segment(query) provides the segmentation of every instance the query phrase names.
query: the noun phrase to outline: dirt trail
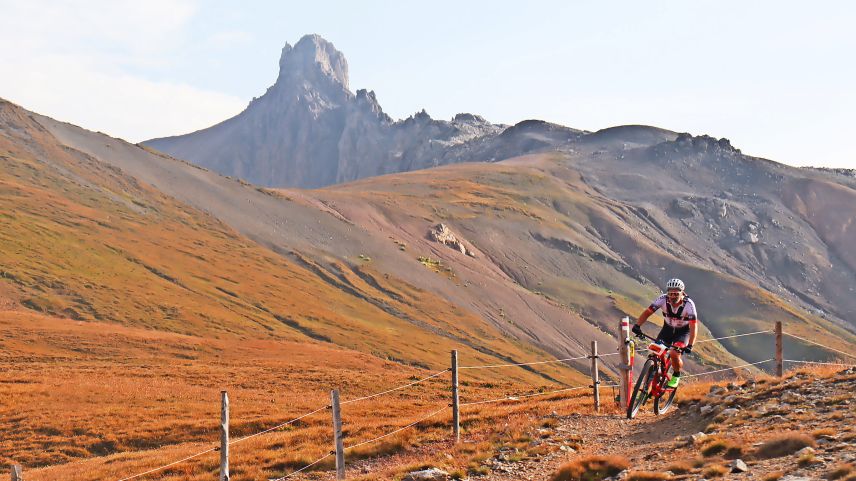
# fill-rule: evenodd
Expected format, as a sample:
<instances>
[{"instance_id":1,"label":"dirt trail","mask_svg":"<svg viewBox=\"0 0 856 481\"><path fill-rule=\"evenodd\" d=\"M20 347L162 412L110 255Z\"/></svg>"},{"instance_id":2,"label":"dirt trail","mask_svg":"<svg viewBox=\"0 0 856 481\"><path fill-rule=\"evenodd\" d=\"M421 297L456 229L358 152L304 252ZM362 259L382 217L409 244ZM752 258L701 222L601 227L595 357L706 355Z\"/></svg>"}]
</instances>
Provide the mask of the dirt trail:
<instances>
[{"instance_id":1,"label":"dirt trail","mask_svg":"<svg viewBox=\"0 0 856 481\"><path fill-rule=\"evenodd\" d=\"M712 386L709 392L691 397L662 417L647 411L630 421L615 413L606 415L576 414L558 418L553 428L539 430L542 441L560 447L559 451L534 459L527 459L516 463L504 462L501 453L493 462L491 474L473 479L490 481L549 480L563 463L589 455L617 455L630 461L630 471L649 471L663 474L646 479L692 480L722 476L726 479L747 480L777 479L795 481L822 479L856 479L856 426L851 422L856 413L856 366L833 374L819 375L813 372L798 372L783 380L751 381L740 385ZM738 459L743 461L743 472L732 471ZM836 470L847 474L831 475ZM579 451L568 450L573 444ZM679 472L666 474L671 469Z\"/></svg>"},{"instance_id":2,"label":"dirt trail","mask_svg":"<svg viewBox=\"0 0 856 481\"><path fill-rule=\"evenodd\" d=\"M487 481L547 480L564 463L583 455L619 455L631 460L633 470L648 470L660 459L659 453L669 453L672 444L677 436L693 434L702 429L706 422L695 412L678 408L658 417L650 413L640 413L634 420L629 420L616 413L604 414L574 414L557 418L558 424L553 428L544 431L544 435L551 435L542 442L557 442L561 445L563 440L580 440L569 444L579 444L579 450L574 452L561 450L538 459L528 459L518 463L498 465L490 475L478 478Z\"/></svg>"}]
</instances>

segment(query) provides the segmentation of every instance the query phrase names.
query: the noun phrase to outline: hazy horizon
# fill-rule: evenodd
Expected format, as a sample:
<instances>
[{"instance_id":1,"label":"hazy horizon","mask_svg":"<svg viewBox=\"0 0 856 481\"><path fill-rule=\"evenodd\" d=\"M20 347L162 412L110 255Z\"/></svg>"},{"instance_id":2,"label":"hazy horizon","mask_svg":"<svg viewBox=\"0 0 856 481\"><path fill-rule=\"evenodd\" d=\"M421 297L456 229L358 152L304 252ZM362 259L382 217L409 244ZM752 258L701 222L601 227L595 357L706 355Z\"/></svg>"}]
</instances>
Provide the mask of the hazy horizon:
<instances>
[{"instance_id":1,"label":"hazy horizon","mask_svg":"<svg viewBox=\"0 0 856 481\"><path fill-rule=\"evenodd\" d=\"M510 124L533 118L591 131L618 125L645 124L680 132L726 137L745 153L793 165L856 168L856 147L850 143L856 106L856 66L847 60L856 49L856 36L850 26L856 7L844 2L828 2L812 10L797 2L661 2L647 6L625 1L608 5L540 2L525 8L512 3L480 2L419 5L377 1L363 3L327 2L307 6L258 1L241 8L227 2L167 1L135 2L28 2L0 0L0 61L5 68L0 80L0 96L42 114L135 142L202 129L235 115L276 80L280 51L286 42L294 44L305 34L316 33L333 43L348 59L351 90L374 90L383 109L396 120L424 109L434 118L449 119L461 111L482 115L492 122Z\"/></svg>"}]
</instances>

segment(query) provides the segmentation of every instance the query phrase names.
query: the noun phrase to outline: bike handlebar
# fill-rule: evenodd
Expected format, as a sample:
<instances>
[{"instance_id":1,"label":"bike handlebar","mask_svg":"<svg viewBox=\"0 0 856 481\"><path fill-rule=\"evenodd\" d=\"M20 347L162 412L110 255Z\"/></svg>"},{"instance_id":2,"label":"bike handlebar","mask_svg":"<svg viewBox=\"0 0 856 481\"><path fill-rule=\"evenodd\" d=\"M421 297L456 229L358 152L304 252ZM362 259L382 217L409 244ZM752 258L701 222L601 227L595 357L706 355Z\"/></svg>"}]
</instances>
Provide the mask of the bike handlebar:
<instances>
[{"instance_id":1,"label":"bike handlebar","mask_svg":"<svg viewBox=\"0 0 856 481\"><path fill-rule=\"evenodd\" d=\"M642 332L641 336L637 334L636 333L636 337L641 339L646 338L647 338L654 342L659 342L657 338L652 337ZM671 345L670 345L666 348L674 349L679 352L682 353L684 352L684 348Z\"/></svg>"}]
</instances>

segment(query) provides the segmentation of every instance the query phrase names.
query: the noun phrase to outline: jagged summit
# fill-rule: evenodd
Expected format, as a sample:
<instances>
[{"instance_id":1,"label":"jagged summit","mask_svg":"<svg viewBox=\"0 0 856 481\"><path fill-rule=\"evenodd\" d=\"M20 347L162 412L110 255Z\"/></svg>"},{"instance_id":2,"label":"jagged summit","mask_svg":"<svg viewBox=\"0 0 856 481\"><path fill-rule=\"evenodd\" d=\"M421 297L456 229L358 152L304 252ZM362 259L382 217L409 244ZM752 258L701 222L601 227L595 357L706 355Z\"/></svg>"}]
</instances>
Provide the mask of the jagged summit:
<instances>
[{"instance_id":1,"label":"jagged summit","mask_svg":"<svg viewBox=\"0 0 856 481\"><path fill-rule=\"evenodd\" d=\"M473 160L501 159L549 147L553 142L510 143L495 141L506 126L493 124L476 114L460 114L450 121L433 119L424 109L403 120L395 121L384 112L374 91L360 88L354 95L349 89L348 64L343 54L320 35L305 35L293 46L285 44L279 61L280 71L276 82L261 97L254 99L243 113L209 128L186 135L146 141L146 145L227 175L237 176L257 184L271 186L318 187L365 177Z\"/></svg>"},{"instance_id":2,"label":"jagged summit","mask_svg":"<svg viewBox=\"0 0 856 481\"><path fill-rule=\"evenodd\" d=\"M348 64L343 54L335 48L333 44L316 34L303 36L293 48L288 42L283 48L279 63L280 69L277 85L283 82L305 80L312 83L329 79L341 85L345 90L349 90Z\"/></svg>"},{"instance_id":3,"label":"jagged summit","mask_svg":"<svg viewBox=\"0 0 856 481\"><path fill-rule=\"evenodd\" d=\"M280 71L277 80L261 97L254 99L242 113L217 125L191 134L147 141L146 145L226 175L235 176L263 186L314 188L374 176L469 161L498 161L525 154L548 151L573 150L572 144L597 150L643 146L659 149L645 154L650 158L669 163L675 148L683 151L689 148L700 155L740 156L727 140L689 136L654 127L635 125L615 127L591 133L540 120L524 120L512 126L495 124L474 113L459 113L450 120L434 119L424 108L402 120L395 120L385 113L374 90L362 88L353 93L349 89L348 65L344 55L334 45L317 34L303 36L294 46L286 42L279 61Z\"/></svg>"}]
</instances>

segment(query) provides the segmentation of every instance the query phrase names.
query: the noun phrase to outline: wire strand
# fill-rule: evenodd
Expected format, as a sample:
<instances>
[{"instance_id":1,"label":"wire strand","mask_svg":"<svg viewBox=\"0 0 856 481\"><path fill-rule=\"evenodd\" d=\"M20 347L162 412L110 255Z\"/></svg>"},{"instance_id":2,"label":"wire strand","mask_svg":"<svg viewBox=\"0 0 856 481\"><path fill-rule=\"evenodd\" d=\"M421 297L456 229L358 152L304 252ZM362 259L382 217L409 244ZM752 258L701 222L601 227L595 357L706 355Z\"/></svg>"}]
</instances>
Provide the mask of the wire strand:
<instances>
[{"instance_id":1,"label":"wire strand","mask_svg":"<svg viewBox=\"0 0 856 481\"><path fill-rule=\"evenodd\" d=\"M829 362L809 361L803 360L799 360L783 359L784 362L800 363L813 364L830 365L841 366L852 367L856 367L856 364L833 363Z\"/></svg>"},{"instance_id":2,"label":"wire strand","mask_svg":"<svg viewBox=\"0 0 856 481\"><path fill-rule=\"evenodd\" d=\"M407 429L440 413L450 408L446 406L442 408L429 414L424 417L405 426L385 434L372 439L355 444L344 448L344 450L352 449L368 444L372 443L393 435L397 433Z\"/></svg>"},{"instance_id":3,"label":"wire strand","mask_svg":"<svg viewBox=\"0 0 856 481\"><path fill-rule=\"evenodd\" d=\"M126 481L144 476L167 468L209 453L217 450L217 446L209 449L181 459L168 464L150 470L139 474L124 478L118 481Z\"/></svg>"},{"instance_id":4,"label":"wire strand","mask_svg":"<svg viewBox=\"0 0 856 481\"><path fill-rule=\"evenodd\" d=\"M846 352L835 349L801 337L796 335L785 332L782 333L784 334L811 344L822 347L829 350L854 358L856 358L856 355L846 353Z\"/></svg>"},{"instance_id":5,"label":"wire strand","mask_svg":"<svg viewBox=\"0 0 856 481\"><path fill-rule=\"evenodd\" d=\"M682 378L699 376L704 375L727 371L751 366L773 361L775 359L769 359L767 360L736 366L722 369L700 373L694 374L686 374L681 376Z\"/></svg>"},{"instance_id":6,"label":"wire strand","mask_svg":"<svg viewBox=\"0 0 856 481\"><path fill-rule=\"evenodd\" d=\"M216 451L220 447L214 447L209 449L167 464L136 475L120 479L119 481L127 481L141 477L167 468L195 458L211 452ZM328 408L325 406L263 431L237 439L228 443L229 446L242 442L249 439L275 430L298 421Z\"/></svg>"},{"instance_id":7,"label":"wire strand","mask_svg":"<svg viewBox=\"0 0 856 481\"><path fill-rule=\"evenodd\" d=\"M286 479L299 473L311 467L316 465L329 457L333 455L333 453L328 453L328 454L305 466L291 473L279 478L270 481L280 481Z\"/></svg>"},{"instance_id":8,"label":"wire strand","mask_svg":"<svg viewBox=\"0 0 856 481\"><path fill-rule=\"evenodd\" d=\"M523 366L543 364L563 362L577 360L585 359L589 357L588 355L578 357L543 361L520 363L502 364L488 365L466 366L459 366L459 369L482 369L495 368L508 367Z\"/></svg>"},{"instance_id":9,"label":"wire strand","mask_svg":"<svg viewBox=\"0 0 856 481\"><path fill-rule=\"evenodd\" d=\"M378 393L369 395L362 397L346 401L340 403L340 405L344 405L354 403L360 401L371 399L399 390L412 386L431 379L439 376L445 373L450 371L450 369L446 369L419 380Z\"/></svg>"},{"instance_id":10,"label":"wire strand","mask_svg":"<svg viewBox=\"0 0 856 481\"><path fill-rule=\"evenodd\" d=\"M261 435L265 434L283 427L294 423L302 419L327 409L329 406L324 406L313 411L300 416L260 432L237 439L228 443L230 446Z\"/></svg>"},{"instance_id":11,"label":"wire strand","mask_svg":"<svg viewBox=\"0 0 856 481\"><path fill-rule=\"evenodd\" d=\"M699 344L707 342L711 342L716 340L720 340L734 338L747 336L765 333L769 333L774 332L771 330L763 330L759 331L747 333L728 336L720 337L698 341L695 342L695 344Z\"/></svg>"},{"instance_id":12,"label":"wire strand","mask_svg":"<svg viewBox=\"0 0 856 481\"><path fill-rule=\"evenodd\" d=\"M467 406L485 404L505 401L509 400L514 401L518 401L522 398L527 398L541 396L563 392L571 391L588 388L588 386L579 386L575 387L539 393L510 396L502 398L464 403L460 403L460 407Z\"/></svg>"}]
</instances>

